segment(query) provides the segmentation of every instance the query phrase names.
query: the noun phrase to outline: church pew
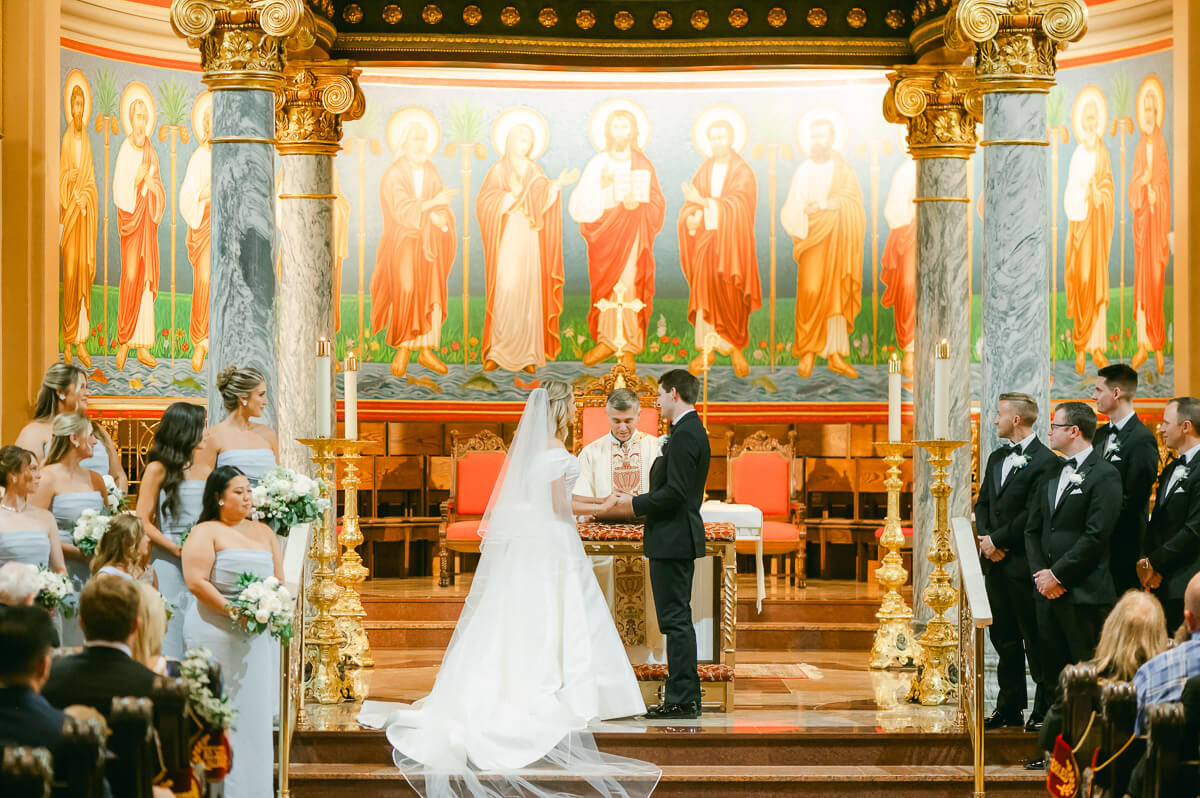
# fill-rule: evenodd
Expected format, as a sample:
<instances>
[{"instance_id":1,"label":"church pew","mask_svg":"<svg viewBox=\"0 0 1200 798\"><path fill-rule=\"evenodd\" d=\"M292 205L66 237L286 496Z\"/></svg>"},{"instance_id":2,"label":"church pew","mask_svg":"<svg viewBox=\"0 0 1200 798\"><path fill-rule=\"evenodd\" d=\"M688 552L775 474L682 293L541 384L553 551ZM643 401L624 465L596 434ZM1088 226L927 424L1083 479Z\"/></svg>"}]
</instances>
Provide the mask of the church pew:
<instances>
[{"instance_id":1,"label":"church pew","mask_svg":"<svg viewBox=\"0 0 1200 798\"><path fill-rule=\"evenodd\" d=\"M1134 731L1137 712L1137 695L1133 684L1128 682L1112 682L1103 686L1101 698L1103 717L1101 725L1101 744L1096 756L1099 768L1094 771L1093 794L1096 798L1120 798L1126 793L1131 773L1144 752L1145 740L1135 735Z\"/></svg>"},{"instance_id":2,"label":"church pew","mask_svg":"<svg viewBox=\"0 0 1200 798\"><path fill-rule=\"evenodd\" d=\"M188 788L194 781L189 741L191 736L191 723L187 712L188 689L187 682L181 678L159 676L156 680L152 692L154 727L157 731L164 775L163 785L180 794L186 794Z\"/></svg>"},{"instance_id":3,"label":"church pew","mask_svg":"<svg viewBox=\"0 0 1200 798\"><path fill-rule=\"evenodd\" d=\"M108 745L115 758L109 771L109 782L114 794L134 798L152 798L154 779L161 770L155 738L154 713L153 703L147 698L117 697L113 701L109 718L110 736Z\"/></svg>"},{"instance_id":4,"label":"church pew","mask_svg":"<svg viewBox=\"0 0 1200 798\"><path fill-rule=\"evenodd\" d=\"M1200 777L1196 763L1197 751L1180 751L1185 728L1184 706L1176 701L1148 706L1147 713L1149 731L1146 755L1146 768L1142 794L1143 798L1176 798L1176 796L1195 795L1195 785Z\"/></svg>"},{"instance_id":5,"label":"church pew","mask_svg":"<svg viewBox=\"0 0 1200 798\"><path fill-rule=\"evenodd\" d=\"M99 720L76 718L68 714L64 719L62 735L57 751L59 756L54 768L56 788L55 793L76 798L101 798L105 793L104 780L107 768L107 751L104 727Z\"/></svg>"},{"instance_id":6,"label":"church pew","mask_svg":"<svg viewBox=\"0 0 1200 798\"><path fill-rule=\"evenodd\" d=\"M1091 753L1101 745L1102 709L1100 701L1101 686L1094 666L1084 663L1066 666L1060 677L1060 685L1063 695L1063 717L1062 738L1076 751L1075 758L1080 772L1091 764Z\"/></svg>"},{"instance_id":7,"label":"church pew","mask_svg":"<svg viewBox=\"0 0 1200 798\"><path fill-rule=\"evenodd\" d=\"M49 798L53 784L54 773L51 753L46 748L18 747L4 747L0 756L0 794L8 798Z\"/></svg>"}]
</instances>

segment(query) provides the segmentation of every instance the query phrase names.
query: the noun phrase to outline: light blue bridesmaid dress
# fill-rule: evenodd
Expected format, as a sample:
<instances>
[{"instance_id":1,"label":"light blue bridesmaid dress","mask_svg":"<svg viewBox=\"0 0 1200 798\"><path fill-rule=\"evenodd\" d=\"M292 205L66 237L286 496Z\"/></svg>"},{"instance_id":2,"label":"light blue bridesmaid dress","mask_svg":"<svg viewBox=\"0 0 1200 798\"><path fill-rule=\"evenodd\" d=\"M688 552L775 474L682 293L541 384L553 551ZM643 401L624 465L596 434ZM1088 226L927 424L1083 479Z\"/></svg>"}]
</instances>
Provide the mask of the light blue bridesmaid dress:
<instances>
[{"instance_id":1,"label":"light blue bridesmaid dress","mask_svg":"<svg viewBox=\"0 0 1200 798\"><path fill-rule=\"evenodd\" d=\"M175 607L175 615L168 623L167 631L162 644L162 653L165 657L179 659L184 656L183 628L185 613L192 599L183 577L180 559L158 546L152 546L150 563L157 576L159 593ZM181 543L182 535L195 524L201 512L205 480L183 480L178 487L179 509L178 515L172 515L165 509L165 494L160 491L159 504L160 529L165 536L177 545Z\"/></svg>"},{"instance_id":2,"label":"light blue bridesmaid dress","mask_svg":"<svg viewBox=\"0 0 1200 798\"><path fill-rule=\"evenodd\" d=\"M271 448L256 448L254 449L230 449L219 452L217 458L217 467L226 466L233 466L238 468L245 474L252 486L256 486L261 480L265 473L277 465L275 454Z\"/></svg>"},{"instance_id":3,"label":"light blue bridesmaid dress","mask_svg":"<svg viewBox=\"0 0 1200 798\"><path fill-rule=\"evenodd\" d=\"M185 615L184 636L187 648L206 647L222 668L223 691L237 711L234 727L228 734L233 754L232 768L224 782L224 798L261 798L272 794L273 764L272 717L279 707L278 668L272 668L272 651L278 651L279 643L265 632L251 637L240 629L235 628L227 615L217 613L193 598ZM214 587L228 600L236 597L238 577L247 572L264 579L274 574L272 552L247 549L229 549L217 552L210 579Z\"/></svg>"},{"instance_id":4,"label":"light blue bridesmaid dress","mask_svg":"<svg viewBox=\"0 0 1200 798\"><path fill-rule=\"evenodd\" d=\"M93 455L80 461L80 464L83 469L96 473L101 476L110 475L108 452L102 443L98 441L93 448ZM49 450L49 440L43 447L43 460Z\"/></svg>"},{"instance_id":5,"label":"light blue bridesmaid dress","mask_svg":"<svg viewBox=\"0 0 1200 798\"><path fill-rule=\"evenodd\" d=\"M49 567L50 542L44 529L16 530L0 533L0 566L10 562L17 562L24 563L38 567Z\"/></svg>"},{"instance_id":6,"label":"light blue bridesmaid dress","mask_svg":"<svg viewBox=\"0 0 1200 798\"><path fill-rule=\"evenodd\" d=\"M50 509L57 523L60 538L64 545L75 545L73 537L73 529L75 522L85 509L103 510L104 506L103 499L99 491L87 491L83 492L66 492L54 496ZM65 621L62 638L62 646L67 647L84 645L83 634L76 617ZM68 574L76 583L76 589L81 589L91 575L88 562L71 559L66 559Z\"/></svg>"}]
</instances>

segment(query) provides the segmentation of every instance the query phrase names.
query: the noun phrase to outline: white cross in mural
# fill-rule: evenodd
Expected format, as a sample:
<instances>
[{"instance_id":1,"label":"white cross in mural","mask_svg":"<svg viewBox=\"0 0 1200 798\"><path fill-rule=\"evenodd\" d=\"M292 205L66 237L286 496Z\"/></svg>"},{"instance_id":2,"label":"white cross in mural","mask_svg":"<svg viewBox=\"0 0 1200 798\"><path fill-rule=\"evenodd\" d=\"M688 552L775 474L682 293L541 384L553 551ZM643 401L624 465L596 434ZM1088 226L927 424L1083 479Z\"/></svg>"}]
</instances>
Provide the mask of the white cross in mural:
<instances>
[{"instance_id":1,"label":"white cross in mural","mask_svg":"<svg viewBox=\"0 0 1200 798\"><path fill-rule=\"evenodd\" d=\"M614 343L616 347L616 354L619 358L624 353L629 342L625 335L623 314L627 308L637 313L646 306L640 299L636 298L626 303L624 296L626 287L619 282L614 288L615 300L601 299L594 304L601 311L616 310L618 317L617 329L614 338Z\"/></svg>"}]
</instances>

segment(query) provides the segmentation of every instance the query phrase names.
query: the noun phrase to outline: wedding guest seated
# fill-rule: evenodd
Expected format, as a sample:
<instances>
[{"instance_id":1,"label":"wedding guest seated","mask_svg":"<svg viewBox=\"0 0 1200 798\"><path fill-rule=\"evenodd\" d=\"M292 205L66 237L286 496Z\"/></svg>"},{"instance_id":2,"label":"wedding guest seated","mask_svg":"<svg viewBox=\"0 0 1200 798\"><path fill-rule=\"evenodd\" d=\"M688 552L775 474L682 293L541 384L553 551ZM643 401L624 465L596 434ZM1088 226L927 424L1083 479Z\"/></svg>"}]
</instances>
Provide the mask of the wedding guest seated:
<instances>
[{"instance_id":1,"label":"wedding guest seated","mask_svg":"<svg viewBox=\"0 0 1200 798\"><path fill-rule=\"evenodd\" d=\"M1179 751L1183 754L1179 759L1185 761L1190 757L1194 758L1200 742L1200 676L1193 676L1185 683L1179 699L1184 711L1184 726L1180 741ZM1132 798L1141 798L1144 794L1145 772L1148 765L1147 754L1143 755L1131 772L1126 794Z\"/></svg>"},{"instance_id":2,"label":"wedding guest seated","mask_svg":"<svg viewBox=\"0 0 1200 798\"><path fill-rule=\"evenodd\" d=\"M0 607L0 745L43 747L52 750L60 743L64 714L39 694L51 670L52 639L54 631L50 616L39 607Z\"/></svg>"},{"instance_id":3,"label":"wedding guest seated","mask_svg":"<svg viewBox=\"0 0 1200 798\"><path fill-rule=\"evenodd\" d=\"M1184 600L1184 622L1191 636L1189 640L1166 650L1141 666L1133 680L1138 699L1137 734L1146 733L1146 714L1148 706L1158 703L1179 701L1185 683L1191 678L1200 675L1200 581L1200 574L1196 574L1187 584Z\"/></svg>"},{"instance_id":4,"label":"wedding guest seated","mask_svg":"<svg viewBox=\"0 0 1200 798\"><path fill-rule=\"evenodd\" d=\"M10 562L0 566L0 605L17 606L27 606L33 604L40 589L40 580L37 568L26 563Z\"/></svg>"}]
</instances>

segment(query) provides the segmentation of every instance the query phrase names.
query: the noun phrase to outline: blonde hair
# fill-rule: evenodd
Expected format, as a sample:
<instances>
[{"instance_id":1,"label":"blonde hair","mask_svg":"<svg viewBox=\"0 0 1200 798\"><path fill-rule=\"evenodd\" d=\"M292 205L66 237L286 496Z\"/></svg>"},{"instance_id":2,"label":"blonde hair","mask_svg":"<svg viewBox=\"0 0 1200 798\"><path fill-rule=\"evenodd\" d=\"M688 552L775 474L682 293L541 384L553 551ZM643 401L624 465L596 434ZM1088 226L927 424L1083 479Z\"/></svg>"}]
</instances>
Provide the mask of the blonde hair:
<instances>
[{"instance_id":1,"label":"blonde hair","mask_svg":"<svg viewBox=\"0 0 1200 798\"><path fill-rule=\"evenodd\" d=\"M237 409L240 399L247 396L266 381L264 375L256 369L251 367L244 367L228 366L218 374L216 384L222 399L225 410L230 413Z\"/></svg>"},{"instance_id":2,"label":"blonde hair","mask_svg":"<svg viewBox=\"0 0 1200 798\"><path fill-rule=\"evenodd\" d=\"M162 597L152 586L142 582L136 582L140 597L138 609L138 625L131 648L133 659L147 667L153 669L162 653L162 641L166 632L167 622L165 608Z\"/></svg>"},{"instance_id":3,"label":"blonde hair","mask_svg":"<svg viewBox=\"0 0 1200 798\"><path fill-rule=\"evenodd\" d=\"M71 435L84 435L92 430L92 423L83 413L63 413L54 417L51 427L51 437L45 461L46 466L61 461L73 447Z\"/></svg>"},{"instance_id":4,"label":"blonde hair","mask_svg":"<svg viewBox=\"0 0 1200 798\"><path fill-rule=\"evenodd\" d=\"M96 575L106 565L133 570L142 571L146 566L145 558L137 549L146 533L144 521L139 517L127 511L114 516L109 522L104 535L99 542L91 562L91 572Z\"/></svg>"},{"instance_id":5,"label":"blonde hair","mask_svg":"<svg viewBox=\"0 0 1200 798\"><path fill-rule=\"evenodd\" d=\"M47 420L52 418L58 410L59 396L72 387L79 387L87 381L87 374L84 369L74 364L56 363L50 367L44 375L36 401L35 420Z\"/></svg>"},{"instance_id":6,"label":"blonde hair","mask_svg":"<svg viewBox=\"0 0 1200 798\"><path fill-rule=\"evenodd\" d=\"M1104 622L1094 657L1091 661L1100 677L1117 681L1131 681L1141 665L1167 648L1168 636L1164 612L1160 603L1152 594L1138 590L1129 590L1118 601Z\"/></svg>"},{"instance_id":7,"label":"blonde hair","mask_svg":"<svg viewBox=\"0 0 1200 798\"><path fill-rule=\"evenodd\" d=\"M1018 392L1007 392L999 395L998 401L1008 402L1015 413L1020 416L1024 423L1031 426L1036 423L1039 416L1039 409L1036 399L1029 394Z\"/></svg>"},{"instance_id":8,"label":"blonde hair","mask_svg":"<svg viewBox=\"0 0 1200 798\"><path fill-rule=\"evenodd\" d=\"M554 428L554 433L557 438L565 443L570 434L575 409L574 392L572 388L568 383L557 380L548 380L540 386L546 391L549 402L549 416Z\"/></svg>"}]
</instances>

